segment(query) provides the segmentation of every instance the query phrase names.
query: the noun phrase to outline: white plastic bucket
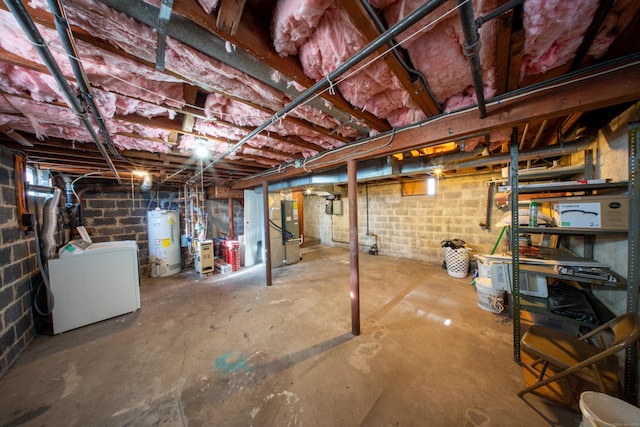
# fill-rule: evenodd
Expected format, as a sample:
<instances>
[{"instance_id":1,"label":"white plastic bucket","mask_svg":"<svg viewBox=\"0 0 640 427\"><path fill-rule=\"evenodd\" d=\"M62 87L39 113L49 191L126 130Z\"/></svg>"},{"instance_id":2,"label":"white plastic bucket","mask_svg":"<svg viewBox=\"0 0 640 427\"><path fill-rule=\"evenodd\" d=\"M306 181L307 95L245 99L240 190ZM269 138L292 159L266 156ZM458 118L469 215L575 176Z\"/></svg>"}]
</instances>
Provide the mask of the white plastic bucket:
<instances>
[{"instance_id":1,"label":"white plastic bucket","mask_svg":"<svg viewBox=\"0 0 640 427\"><path fill-rule=\"evenodd\" d=\"M592 391L586 391L581 394L579 405L582 413L582 427L615 427L640 425L640 409L624 401L609 395Z\"/></svg>"},{"instance_id":2,"label":"white plastic bucket","mask_svg":"<svg viewBox=\"0 0 640 427\"><path fill-rule=\"evenodd\" d=\"M501 313L504 309L504 290L496 289L492 287L490 278L478 277L475 281L477 293L477 303L478 307L486 311L496 313Z\"/></svg>"}]
</instances>

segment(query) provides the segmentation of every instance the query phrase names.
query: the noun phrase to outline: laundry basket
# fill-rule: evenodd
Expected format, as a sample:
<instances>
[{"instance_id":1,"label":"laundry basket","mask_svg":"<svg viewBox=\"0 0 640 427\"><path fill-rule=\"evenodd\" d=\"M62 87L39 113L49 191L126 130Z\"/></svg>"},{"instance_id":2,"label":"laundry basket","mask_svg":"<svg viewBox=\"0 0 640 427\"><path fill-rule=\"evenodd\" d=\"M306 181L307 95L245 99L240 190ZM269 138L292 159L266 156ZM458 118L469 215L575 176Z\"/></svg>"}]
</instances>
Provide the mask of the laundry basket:
<instances>
[{"instance_id":1,"label":"laundry basket","mask_svg":"<svg viewBox=\"0 0 640 427\"><path fill-rule=\"evenodd\" d=\"M458 278L464 278L468 276L469 267L470 249L463 247L460 248L444 247L447 271L450 276Z\"/></svg>"}]
</instances>

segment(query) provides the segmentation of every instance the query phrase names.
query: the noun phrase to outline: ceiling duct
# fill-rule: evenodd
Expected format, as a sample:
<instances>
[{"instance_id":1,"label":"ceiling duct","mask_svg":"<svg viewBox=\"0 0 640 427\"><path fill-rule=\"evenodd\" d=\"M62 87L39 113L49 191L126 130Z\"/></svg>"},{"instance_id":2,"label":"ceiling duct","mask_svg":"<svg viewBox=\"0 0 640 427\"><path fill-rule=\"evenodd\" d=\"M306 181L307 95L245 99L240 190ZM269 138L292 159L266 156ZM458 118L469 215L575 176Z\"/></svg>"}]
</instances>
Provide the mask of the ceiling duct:
<instances>
[{"instance_id":1,"label":"ceiling duct","mask_svg":"<svg viewBox=\"0 0 640 427\"><path fill-rule=\"evenodd\" d=\"M398 178L398 177L433 173L435 169L453 170L502 165L509 164L510 158L509 153L489 156L480 156L481 149L471 152L467 152L431 157L421 157L407 158L400 162L395 162L392 156L359 162L357 168L357 182L376 180ZM319 173L313 173L308 175L274 183L269 185L269 191L290 190L307 186L347 183L347 170L345 165L330 171ZM524 161L562 156L578 152L586 149L597 140L595 136L585 136L564 143L535 150L527 150L519 152L519 160Z\"/></svg>"}]
</instances>

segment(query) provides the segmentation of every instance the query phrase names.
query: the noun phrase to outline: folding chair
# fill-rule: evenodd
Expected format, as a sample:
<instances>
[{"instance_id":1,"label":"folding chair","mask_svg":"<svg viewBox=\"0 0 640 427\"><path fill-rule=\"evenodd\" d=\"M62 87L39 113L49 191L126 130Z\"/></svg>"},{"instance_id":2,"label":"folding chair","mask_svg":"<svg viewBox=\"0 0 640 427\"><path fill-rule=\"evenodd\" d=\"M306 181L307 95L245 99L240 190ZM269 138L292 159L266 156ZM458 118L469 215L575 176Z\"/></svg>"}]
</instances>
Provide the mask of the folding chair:
<instances>
[{"instance_id":1,"label":"folding chair","mask_svg":"<svg viewBox=\"0 0 640 427\"><path fill-rule=\"evenodd\" d=\"M638 315L634 313L627 313L617 317L586 334L577 337L540 325L532 325L521 339L521 348L527 357L523 357L523 368L525 372L525 384L527 372L537 375L537 380L518 392L518 397L530 392L537 392L548 398L548 393L558 395L558 389L553 390L553 383L566 382L578 378L595 386L601 393L618 395L618 360L614 354L637 342L640 337L640 329ZM607 345L606 335L610 334L609 330L613 332L613 341ZM541 392L544 386L546 393Z\"/></svg>"}]
</instances>

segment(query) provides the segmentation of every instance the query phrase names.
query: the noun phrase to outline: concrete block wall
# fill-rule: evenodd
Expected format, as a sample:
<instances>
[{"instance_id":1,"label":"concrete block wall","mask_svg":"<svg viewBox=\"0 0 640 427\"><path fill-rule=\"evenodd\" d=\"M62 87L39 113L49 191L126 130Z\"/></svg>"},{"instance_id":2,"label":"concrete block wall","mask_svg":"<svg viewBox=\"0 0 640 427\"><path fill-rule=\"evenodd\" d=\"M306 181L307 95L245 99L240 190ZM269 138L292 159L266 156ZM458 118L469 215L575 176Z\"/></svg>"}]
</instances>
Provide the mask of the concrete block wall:
<instances>
[{"instance_id":1,"label":"concrete block wall","mask_svg":"<svg viewBox=\"0 0 640 427\"><path fill-rule=\"evenodd\" d=\"M358 188L358 222L360 248L364 251L368 250L374 241L370 234L377 235L380 255L394 256L439 264L445 257L440 241L458 238L464 240L471 249L473 254L481 254L490 252L499 236L501 229L494 224L505 214L492 204L491 230L483 230L479 224L485 222L488 197L488 182L493 178L500 178L495 174L481 174L465 177L446 177L438 180L436 196L403 196L400 183L382 183L360 184ZM318 227L322 244L347 246L349 241L349 200L343 196L343 215L328 215L324 213L324 198L315 196L305 197L305 228Z\"/></svg>"},{"instance_id":2,"label":"concrete block wall","mask_svg":"<svg viewBox=\"0 0 640 427\"><path fill-rule=\"evenodd\" d=\"M84 208L85 226L93 242L132 240L137 242L139 250L141 273L145 273L148 257L148 241L147 212L159 206L166 208L177 208L177 192L162 191L157 196L150 192L134 192L132 197L131 191L123 188L114 190L98 185L85 192L81 192L81 202Z\"/></svg>"},{"instance_id":3,"label":"concrete block wall","mask_svg":"<svg viewBox=\"0 0 640 427\"><path fill-rule=\"evenodd\" d=\"M319 196L311 194L303 197L303 207L304 229L303 231L305 238L309 238L320 239L321 237L320 221L322 216L325 215L324 210L324 201L325 199Z\"/></svg>"},{"instance_id":4,"label":"concrete block wall","mask_svg":"<svg viewBox=\"0 0 640 427\"><path fill-rule=\"evenodd\" d=\"M0 219L0 276L2 280L0 284L0 377L4 374L35 336L35 331L32 313L33 306L32 299L32 289L36 289L40 282L36 261L35 238L33 232L23 232L19 230L17 214L13 154L0 148L0 188L1 192Z\"/></svg>"}]
</instances>

